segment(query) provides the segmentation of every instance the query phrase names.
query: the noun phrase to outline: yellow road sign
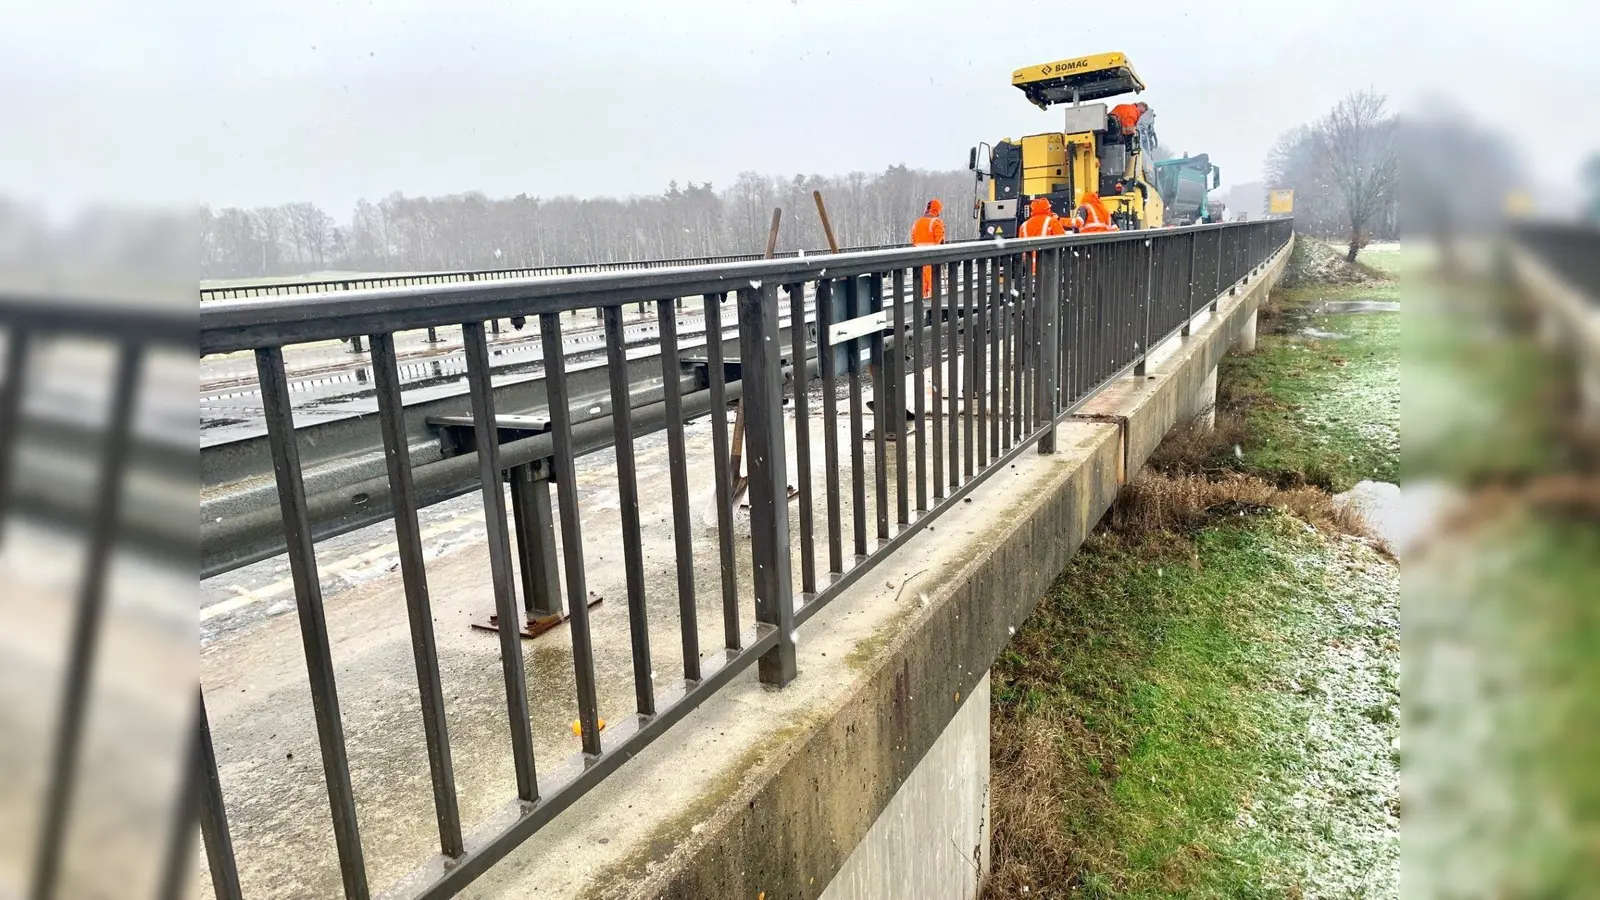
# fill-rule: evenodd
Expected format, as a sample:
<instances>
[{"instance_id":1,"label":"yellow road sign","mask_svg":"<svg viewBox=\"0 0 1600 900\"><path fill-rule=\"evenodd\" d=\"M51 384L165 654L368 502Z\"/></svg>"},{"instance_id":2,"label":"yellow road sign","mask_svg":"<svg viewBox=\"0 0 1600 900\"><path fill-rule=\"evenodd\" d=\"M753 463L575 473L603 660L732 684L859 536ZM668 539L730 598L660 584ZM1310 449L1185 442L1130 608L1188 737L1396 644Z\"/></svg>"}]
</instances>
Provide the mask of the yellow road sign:
<instances>
[{"instance_id":1,"label":"yellow road sign","mask_svg":"<svg viewBox=\"0 0 1600 900\"><path fill-rule=\"evenodd\" d=\"M1268 205L1268 212L1272 215L1288 215L1293 213L1294 193L1293 189L1278 189L1269 192Z\"/></svg>"}]
</instances>

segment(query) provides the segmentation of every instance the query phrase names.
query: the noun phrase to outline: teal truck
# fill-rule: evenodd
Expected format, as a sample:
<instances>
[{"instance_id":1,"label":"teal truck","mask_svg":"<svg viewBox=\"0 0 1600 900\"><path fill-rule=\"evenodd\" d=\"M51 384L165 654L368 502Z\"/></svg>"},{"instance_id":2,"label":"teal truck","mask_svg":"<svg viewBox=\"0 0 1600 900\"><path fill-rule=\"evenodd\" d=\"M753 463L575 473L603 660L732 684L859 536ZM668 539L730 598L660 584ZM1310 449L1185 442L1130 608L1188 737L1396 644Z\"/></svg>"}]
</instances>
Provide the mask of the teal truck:
<instances>
[{"instance_id":1,"label":"teal truck","mask_svg":"<svg viewBox=\"0 0 1600 900\"><path fill-rule=\"evenodd\" d=\"M1165 207L1165 226L1176 226L1221 221L1221 208L1213 209L1207 194L1220 186L1220 169L1211 163L1207 153L1159 161L1155 163L1157 189L1161 196Z\"/></svg>"}]
</instances>

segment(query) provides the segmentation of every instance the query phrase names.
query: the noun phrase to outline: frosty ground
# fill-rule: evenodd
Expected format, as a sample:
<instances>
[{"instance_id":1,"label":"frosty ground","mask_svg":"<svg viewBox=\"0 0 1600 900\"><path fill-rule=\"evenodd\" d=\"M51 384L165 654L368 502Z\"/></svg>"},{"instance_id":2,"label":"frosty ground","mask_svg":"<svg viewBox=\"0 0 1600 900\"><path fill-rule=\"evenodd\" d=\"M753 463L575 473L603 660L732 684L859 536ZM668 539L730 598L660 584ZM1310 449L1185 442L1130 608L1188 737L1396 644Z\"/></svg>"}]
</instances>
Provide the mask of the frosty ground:
<instances>
[{"instance_id":1,"label":"frosty ground","mask_svg":"<svg viewBox=\"0 0 1600 900\"><path fill-rule=\"evenodd\" d=\"M1216 429L1185 428L1169 439L1045 598L996 666L993 726L995 868L986 892L993 897L1391 897L1399 891L1400 581L1390 546L1335 498L1335 492L1395 482L1399 477L1399 312L1340 312L1334 304L1360 300L1363 309L1389 310L1398 300L1398 253L1380 247L1367 268L1346 267L1328 247L1302 240L1290 284L1266 313L1258 351L1224 363Z\"/></svg>"}]
</instances>

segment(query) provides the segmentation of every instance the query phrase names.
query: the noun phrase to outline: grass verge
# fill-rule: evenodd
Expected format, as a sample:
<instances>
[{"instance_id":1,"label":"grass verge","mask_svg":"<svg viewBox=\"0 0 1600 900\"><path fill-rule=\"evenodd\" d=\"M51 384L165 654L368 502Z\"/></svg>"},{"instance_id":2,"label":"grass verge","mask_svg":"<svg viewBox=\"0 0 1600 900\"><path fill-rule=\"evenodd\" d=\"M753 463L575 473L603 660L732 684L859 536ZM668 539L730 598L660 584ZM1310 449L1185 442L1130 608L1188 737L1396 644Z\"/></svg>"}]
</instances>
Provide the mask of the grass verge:
<instances>
[{"instance_id":1,"label":"grass verge","mask_svg":"<svg viewBox=\"0 0 1600 900\"><path fill-rule=\"evenodd\" d=\"M1278 484L1310 484L1336 492L1347 490L1361 480L1399 481L1401 324L1399 312L1287 315L1282 333L1260 335L1256 353L1226 356L1219 367L1219 415L1224 418L1241 418L1243 437L1232 462L1217 460L1238 469L1258 473Z\"/></svg>"},{"instance_id":2,"label":"grass verge","mask_svg":"<svg viewBox=\"0 0 1600 900\"><path fill-rule=\"evenodd\" d=\"M1398 774L1389 743L1398 710L1397 668L1392 661L1398 622L1398 572L1363 543L1316 531L1294 516L1257 507L1213 506L1210 523L1189 532L1107 530L1090 540L996 664L992 775L995 864L987 891L990 897L1188 897L1294 898L1346 887L1385 888L1397 879L1397 842L1391 839Z\"/></svg>"},{"instance_id":3,"label":"grass verge","mask_svg":"<svg viewBox=\"0 0 1600 900\"><path fill-rule=\"evenodd\" d=\"M992 733L994 863L985 896L1101 898L1392 896L1398 893L1399 576L1396 564L1358 536L1363 527L1327 493L1366 478L1398 477L1399 359L1397 313L1319 317L1283 334L1262 336L1259 352L1224 363L1216 427L1182 427L1163 443L995 664Z\"/></svg>"}]
</instances>

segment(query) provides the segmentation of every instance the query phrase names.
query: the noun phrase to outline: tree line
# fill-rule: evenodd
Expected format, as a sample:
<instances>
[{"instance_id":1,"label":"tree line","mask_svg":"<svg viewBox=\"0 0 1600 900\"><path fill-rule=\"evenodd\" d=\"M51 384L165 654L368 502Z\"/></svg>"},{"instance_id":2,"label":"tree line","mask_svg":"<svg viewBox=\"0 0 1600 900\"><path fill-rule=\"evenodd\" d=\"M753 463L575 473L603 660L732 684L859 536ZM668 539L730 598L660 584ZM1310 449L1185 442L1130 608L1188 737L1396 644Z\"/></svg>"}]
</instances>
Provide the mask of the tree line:
<instances>
[{"instance_id":1,"label":"tree line","mask_svg":"<svg viewBox=\"0 0 1600 900\"><path fill-rule=\"evenodd\" d=\"M877 174L854 172L841 176L769 177L747 170L729 187L718 190L709 182L671 183L663 194L620 198L537 197L524 194L495 200L480 192L413 198L396 192L376 202L362 199L342 223L311 201L252 208L200 208L200 268L202 278L293 276L316 271L428 271L531 267L580 263L757 253L764 251L774 207L783 209L779 250L816 250L828 246L811 192L821 191L841 247L902 243L930 197L943 199L949 241L975 238L976 224L969 213L973 184L968 170L927 171L896 164Z\"/></svg>"}]
</instances>

